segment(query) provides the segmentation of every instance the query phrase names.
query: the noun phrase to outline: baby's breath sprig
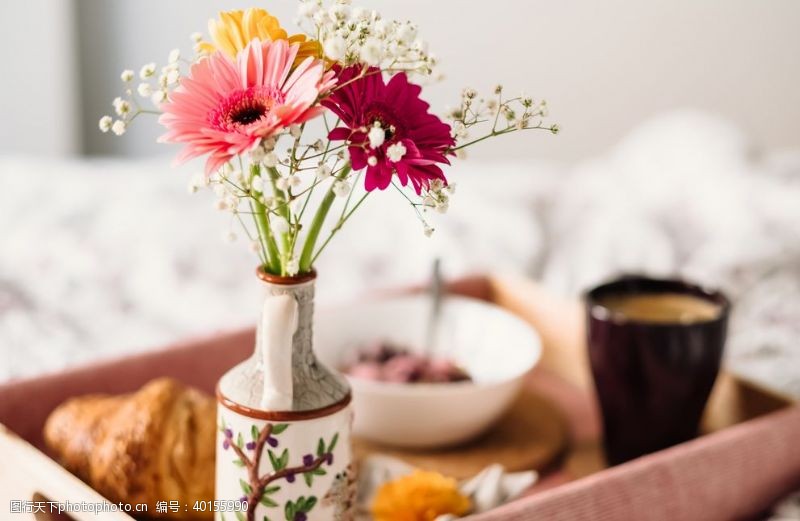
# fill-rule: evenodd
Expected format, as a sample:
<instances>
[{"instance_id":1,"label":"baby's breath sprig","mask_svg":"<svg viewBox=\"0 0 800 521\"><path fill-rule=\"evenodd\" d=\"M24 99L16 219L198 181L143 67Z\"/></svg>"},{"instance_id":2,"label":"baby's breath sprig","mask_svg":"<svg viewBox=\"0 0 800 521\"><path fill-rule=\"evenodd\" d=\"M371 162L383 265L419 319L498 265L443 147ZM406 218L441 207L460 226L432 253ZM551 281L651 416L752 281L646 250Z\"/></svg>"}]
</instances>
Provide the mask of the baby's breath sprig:
<instances>
[{"instance_id":1,"label":"baby's breath sprig","mask_svg":"<svg viewBox=\"0 0 800 521\"><path fill-rule=\"evenodd\" d=\"M451 149L457 155L463 157L464 149L472 145L490 138L522 130L547 130L556 135L560 130L558 124L545 124L544 119L548 114L548 107L545 100L536 101L525 93L518 96L509 98L504 97L504 88L500 85L496 85L491 96L481 97L474 89L468 88L463 90L459 106L446 115L452 122L453 136L457 144ZM490 131L470 140L470 130L478 125L491 123Z\"/></svg>"},{"instance_id":2,"label":"baby's breath sprig","mask_svg":"<svg viewBox=\"0 0 800 521\"><path fill-rule=\"evenodd\" d=\"M111 132L118 136L124 135L130 125L140 114L149 114L158 115L162 113L158 110L159 105L168 99L172 90L179 85L184 66L190 66L192 62L181 59L180 49L175 48L168 54L167 64L160 68L160 74L156 75L158 68L155 62L146 63L140 69L137 75L133 70L129 69L122 71L120 78L124 85L123 95L114 99L112 103L116 119L110 115L103 115L97 124L102 132ZM142 104L143 99L150 104Z\"/></svg>"},{"instance_id":3,"label":"baby's breath sprig","mask_svg":"<svg viewBox=\"0 0 800 521\"><path fill-rule=\"evenodd\" d=\"M433 71L436 64L436 57L428 51L427 43L418 36L418 27L410 21L387 20L376 11L350 5L348 0L336 0L332 2L321 0L301 0L298 11L297 24L322 43L325 56L346 66L358 63L379 67L386 72L403 72L430 75Z\"/></svg>"}]
</instances>

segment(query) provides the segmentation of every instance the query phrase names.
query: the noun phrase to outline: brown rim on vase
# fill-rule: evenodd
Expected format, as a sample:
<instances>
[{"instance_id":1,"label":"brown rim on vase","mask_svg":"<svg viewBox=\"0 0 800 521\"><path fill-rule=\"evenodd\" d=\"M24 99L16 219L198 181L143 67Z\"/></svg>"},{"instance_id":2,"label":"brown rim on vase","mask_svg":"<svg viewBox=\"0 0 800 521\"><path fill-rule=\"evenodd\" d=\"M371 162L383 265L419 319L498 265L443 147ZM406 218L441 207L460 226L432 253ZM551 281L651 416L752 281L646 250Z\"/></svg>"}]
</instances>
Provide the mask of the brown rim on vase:
<instances>
[{"instance_id":1,"label":"brown rim on vase","mask_svg":"<svg viewBox=\"0 0 800 521\"><path fill-rule=\"evenodd\" d=\"M284 276L268 273L264 270L262 266L259 266L256 270L256 275L263 281L271 284L280 285L295 285L315 280L317 276L316 270L313 269L308 272L292 276Z\"/></svg>"},{"instance_id":2,"label":"brown rim on vase","mask_svg":"<svg viewBox=\"0 0 800 521\"><path fill-rule=\"evenodd\" d=\"M255 419L270 421L301 421L314 419L329 416L343 409L349 405L352 399L352 393L348 393L345 397L333 404L317 409L298 411L266 411L245 406L237 403L230 400L222 394L217 383L216 390L216 397L218 402L228 409L240 415Z\"/></svg>"}]
</instances>

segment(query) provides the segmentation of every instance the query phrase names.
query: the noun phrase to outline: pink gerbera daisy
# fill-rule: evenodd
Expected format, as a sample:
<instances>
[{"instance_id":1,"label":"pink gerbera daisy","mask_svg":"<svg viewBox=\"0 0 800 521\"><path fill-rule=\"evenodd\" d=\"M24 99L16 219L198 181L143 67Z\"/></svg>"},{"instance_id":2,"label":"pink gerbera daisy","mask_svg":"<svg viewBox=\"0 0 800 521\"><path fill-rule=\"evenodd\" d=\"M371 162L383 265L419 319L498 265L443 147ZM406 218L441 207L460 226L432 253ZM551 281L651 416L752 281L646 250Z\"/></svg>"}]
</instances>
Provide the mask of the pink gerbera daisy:
<instances>
[{"instance_id":1,"label":"pink gerbera daisy","mask_svg":"<svg viewBox=\"0 0 800 521\"><path fill-rule=\"evenodd\" d=\"M321 102L340 117L345 127L334 128L329 134L329 140L347 140L352 167L355 171L366 167L365 187L368 191L387 188L396 174L403 187L410 181L418 195L423 189L428 189L431 181L438 178L446 184L446 179L438 163L450 164L446 156L454 144L450 127L428 111L430 105L419 98L421 88L409 82L405 73L395 74L386 84L379 69L374 67L369 69L364 77L358 78L362 68L357 65L338 71L338 82L342 86Z\"/></svg>"},{"instance_id":2,"label":"pink gerbera daisy","mask_svg":"<svg viewBox=\"0 0 800 521\"><path fill-rule=\"evenodd\" d=\"M169 101L160 106L163 112L159 120L168 130L158 141L187 144L175 161L180 162L207 154L206 174L213 172L234 156L251 150L264 139L274 135L293 124L301 123L319 114L321 108L314 103L335 84L334 72L326 72L323 61L309 57L294 69L292 68L299 45L289 45L285 40L263 41L255 39L237 55L237 63L232 62L224 53L218 52L194 64L189 74L172 93Z\"/></svg>"}]
</instances>

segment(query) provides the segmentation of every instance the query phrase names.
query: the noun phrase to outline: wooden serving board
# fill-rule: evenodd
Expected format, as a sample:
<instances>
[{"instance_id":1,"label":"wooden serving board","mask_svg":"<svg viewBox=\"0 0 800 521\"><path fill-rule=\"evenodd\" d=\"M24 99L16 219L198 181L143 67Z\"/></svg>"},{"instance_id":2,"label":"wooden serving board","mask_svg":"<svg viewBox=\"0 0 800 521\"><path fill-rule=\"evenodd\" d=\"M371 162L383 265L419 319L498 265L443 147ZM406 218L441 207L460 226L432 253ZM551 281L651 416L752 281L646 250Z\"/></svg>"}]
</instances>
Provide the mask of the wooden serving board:
<instances>
[{"instance_id":1,"label":"wooden serving board","mask_svg":"<svg viewBox=\"0 0 800 521\"><path fill-rule=\"evenodd\" d=\"M556 405L536 392L527 389L522 391L508 412L484 435L471 442L451 448L428 450L413 450L392 448L360 439L354 440L354 451L357 462L374 453L398 458L415 467L436 471L446 475L461 479L472 477L490 464L499 463L508 471L541 470L551 465L566 449L568 440L566 423Z\"/></svg>"}]
</instances>

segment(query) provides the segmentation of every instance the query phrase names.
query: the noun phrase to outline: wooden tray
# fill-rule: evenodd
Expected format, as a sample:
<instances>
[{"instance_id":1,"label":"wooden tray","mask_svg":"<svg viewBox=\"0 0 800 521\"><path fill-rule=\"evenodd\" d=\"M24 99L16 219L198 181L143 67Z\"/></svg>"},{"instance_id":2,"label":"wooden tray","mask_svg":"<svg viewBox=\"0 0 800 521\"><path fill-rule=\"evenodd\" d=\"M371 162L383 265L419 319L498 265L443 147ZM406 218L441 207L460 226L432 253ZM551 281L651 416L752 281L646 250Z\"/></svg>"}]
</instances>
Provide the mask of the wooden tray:
<instances>
[{"instance_id":1,"label":"wooden tray","mask_svg":"<svg viewBox=\"0 0 800 521\"><path fill-rule=\"evenodd\" d=\"M122 393L134 391L153 378L167 375L212 394L216 380L228 369L251 354L254 338L252 329L188 342L167 349L54 374L0 385L0 422L20 437L0 428L0 508L5 512L11 501L46 497L56 501L98 501L96 493L43 454L42 427L48 414L68 397L90 393ZM524 444L526 466L541 468L561 461L553 456L565 451L564 463L549 474L559 476L557 480L546 478L539 486L566 481L600 470L603 464L598 442L599 426L584 349L582 308L579 303L551 297L532 281L515 277L476 277L451 284L451 291L492 301L517 313L535 326L542 337L544 346L542 361L526 383L528 390L541 401L539 407L525 407L525 415L507 425L509 436L518 435L523 421L534 421L533 415L540 415L542 432L529 438L542 442ZM712 432L786 406L790 402L723 374L715 388L705 419L705 431ZM498 443L504 439L490 436L459 453L400 455L421 465L435 467L461 476L494 457L507 463L510 469L521 468ZM58 519L54 517L14 514L13 519L23 521ZM101 518L116 521L132 519L123 513L107 513ZM79 521L101 519L94 514L72 514L72 518ZM562 414L563 421L558 428L552 418ZM359 450L363 452L376 449L362 445ZM462 462L464 453L471 456Z\"/></svg>"},{"instance_id":2,"label":"wooden tray","mask_svg":"<svg viewBox=\"0 0 800 521\"><path fill-rule=\"evenodd\" d=\"M522 392L505 416L485 435L464 445L451 448L434 450L404 450L388 447L358 439L354 440L354 451L357 462L372 454L389 455L405 461L411 465L461 479L472 477L490 464L499 463L509 471L542 470L551 465L567 447L568 433L564 418L556 405L540 393L527 389Z\"/></svg>"}]
</instances>

